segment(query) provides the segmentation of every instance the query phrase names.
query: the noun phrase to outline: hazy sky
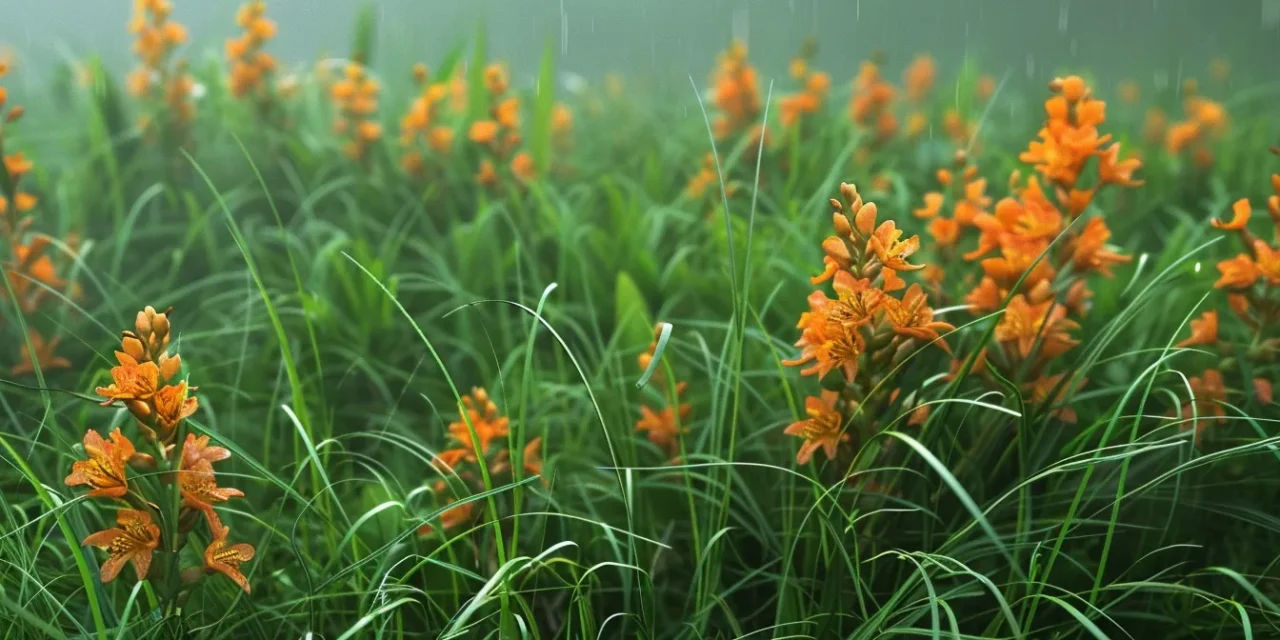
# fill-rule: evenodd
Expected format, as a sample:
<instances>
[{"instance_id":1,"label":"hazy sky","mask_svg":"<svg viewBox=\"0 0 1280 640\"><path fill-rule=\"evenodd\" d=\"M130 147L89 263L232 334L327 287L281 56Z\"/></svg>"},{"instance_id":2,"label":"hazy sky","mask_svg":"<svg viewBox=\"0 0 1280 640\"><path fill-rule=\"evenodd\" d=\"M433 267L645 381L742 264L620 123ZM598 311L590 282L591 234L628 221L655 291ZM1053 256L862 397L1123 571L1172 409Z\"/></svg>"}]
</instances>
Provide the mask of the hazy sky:
<instances>
[{"instance_id":1,"label":"hazy sky","mask_svg":"<svg viewBox=\"0 0 1280 640\"><path fill-rule=\"evenodd\" d=\"M858 62L877 49L890 54L890 68L900 67L917 51L929 50L946 70L966 55L978 55L986 69L1043 78L1060 69L1110 70L1150 78L1156 73L1202 75L1210 57L1225 53L1252 80L1280 79L1280 0L377 0L381 64L407 65L407 60L437 61L448 48L468 37L481 19L487 24L492 55L509 60L516 72L532 72L544 44L549 41L562 53L562 67L591 77L612 70L704 77L716 54L735 33L748 36L754 59L768 72L778 72L806 35L817 35L821 46L819 64L838 77L854 75ZM65 52L97 51L115 68L130 64L129 38L125 28L133 4L128 0L0 0L5 6L0 23L0 44L12 47L36 69ZM269 0L267 13L279 23L281 33L271 49L286 62L305 62L322 53L345 55L358 0ZM233 16L238 2L231 0L174 0L176 18L191 29L193 51L212 51L234 32Z\"/></svg>"}]
</instances>

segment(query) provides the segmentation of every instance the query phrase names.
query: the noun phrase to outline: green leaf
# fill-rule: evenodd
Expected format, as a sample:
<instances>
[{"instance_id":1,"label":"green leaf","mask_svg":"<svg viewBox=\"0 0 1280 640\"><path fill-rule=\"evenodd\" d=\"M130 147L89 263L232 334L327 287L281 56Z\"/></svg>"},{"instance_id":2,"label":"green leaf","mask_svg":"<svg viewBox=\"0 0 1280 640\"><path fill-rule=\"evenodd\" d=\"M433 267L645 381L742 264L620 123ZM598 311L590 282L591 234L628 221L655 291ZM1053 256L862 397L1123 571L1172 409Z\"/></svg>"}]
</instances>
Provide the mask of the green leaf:
<instances>
[{"instance_id":1,"label":"green leaf","mask_svg":"<svg viewBox=\"0 0 1280 640\"><path fill-rule=\"evenodd\" d=\"M616 325L621 344L625 347L645 345L652 340L654 323L642 294L630 276L624 272L618 274L615 296Z\"/></svg>"},{"instance_id":2,"label":"green leaf","mask_svg":"<svg viewBox=\"0 0 1280 640\"><path fill-rule=\"evenodd\" d=\"M531 129L530 143L535 166L539 172L547 172L550 168L550 162L552 135L552 114L555 102L555 87L556 83L554 53L552 45L549 41L545 46L540 66L537 89L534 101L534 114Z\"/></svg>"},{"instance_id":3,"label":"green leaf","mask_svg":"<svg viewBox=\"0 0 1280 640\"><path fill-rule=\"evenodd\" d=\"M354 24L353 49L350 57L353 61L368 67L372 61L373 48L376 42L376 24L374 12L376 6L371 2L366 2L360 9Z\"/></svg>"}]
</instances>

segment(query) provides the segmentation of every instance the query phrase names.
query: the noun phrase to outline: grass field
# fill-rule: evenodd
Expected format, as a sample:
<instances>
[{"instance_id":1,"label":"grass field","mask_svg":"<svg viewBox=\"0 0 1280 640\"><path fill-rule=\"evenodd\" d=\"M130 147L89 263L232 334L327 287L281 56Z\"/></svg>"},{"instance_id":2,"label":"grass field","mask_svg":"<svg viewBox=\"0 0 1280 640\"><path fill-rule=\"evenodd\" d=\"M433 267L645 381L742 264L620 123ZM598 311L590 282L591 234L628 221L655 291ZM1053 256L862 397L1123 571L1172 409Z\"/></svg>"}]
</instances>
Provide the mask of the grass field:
<instances>
[{"instance_id":1,"label":"grass field","mask_svg":"<svg viewBox=\"0 0 1280 640\"><path fill-rule=\"evenodd\" d=\"M356 23L348 57L291 67L269 57L275 26L257 2L232 15L244 32L219 52L189 52L164 0L140 0L133 23L139 69L117 78L91 57L68 61L37 91L0 90L0 207L7 244L0 444L0 635L6 638L246 637L707 638L1280 638L1280 413L1271 395L1280 344L1280 156L1279 86L1206 59L1200 79L1134 83L1065 67L1050 86L972 61L945 77L930 58L869 60L857 68L815 70L811 43L769 80L736 42L690 86L661 92L623 75L564 83L549 47L534 83L517 83L487 54L483 29L443 61L375 60L372 18ZM0 65L0 86L21 86L20 51Z\"/></svg>"}]
</instances>

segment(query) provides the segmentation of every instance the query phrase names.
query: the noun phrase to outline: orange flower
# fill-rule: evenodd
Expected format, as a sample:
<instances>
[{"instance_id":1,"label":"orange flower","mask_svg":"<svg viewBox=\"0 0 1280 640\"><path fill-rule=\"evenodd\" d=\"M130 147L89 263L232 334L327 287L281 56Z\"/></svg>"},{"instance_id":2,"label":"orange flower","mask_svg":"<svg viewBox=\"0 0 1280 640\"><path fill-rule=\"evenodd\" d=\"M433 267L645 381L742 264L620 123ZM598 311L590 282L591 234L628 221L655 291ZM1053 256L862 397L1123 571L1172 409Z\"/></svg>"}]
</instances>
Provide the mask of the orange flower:
<instances>
[{"instance_id":1,"label":"orange flower","mask_svg":"<svg viewBox=\"0 0 1280 640\"><path fill-rule=\"evenodd\" d=\"M927 303L927 298L919 284L912 284L900 300L886 296L884 303L885 315L897 333L935 344L945 351L950 352L948 345L939 335L939 331L951 332L956 329L948 323L933 320L933 311Z\"/></svg>"},{"instance_id":2,"label":"orange flower","mask_svg":"<svg viewBox=\"0 0 1280 640\"><path fill-rule=\"evenodd\" d=\"M1079 328L1078 324L1066 318L1066 309L1051 299L1034 305L1027 302L1025 295L1018 294L1011 300L995 330L995 339L1003 344L1016 343L1017 353L1025 359L1032 354L1036 344L1040 342L1040 357L1046 359L1056 358L1078 344L1068 333Z\"/></svg>"},{"instance_id":3,"label":"orange flower","mask_svg":"<svg viewBox=\"0 0 1280 640\"><path fill-rule=\"evenodd\" d=\"M987 313L998 310L1005 294L991 277L983 277L978 286L966 296L965 301L969 306L970 311L974 313Z\"/></svg>"},{"instance_id":4,"label":"orange flower","mask_svg":"<svg viewBox=\"0 0 1280 640\"><path fill-rule=\"evenodd\" d=\"M211 573L218 572L229 578L242 588L246 594L251 592L250 584L239 568L242 563L252 560L255 554L254 547L246 543L228 544L227 539L229 532L229 527L223 526L215 516L210 522L210 527L213 537L204 554L204 563L206 572Z\"/></svg>"},{"instance_id":5,"label":"orange flower","mask_svg":"<svg viewBox=\"0 0 1280 640\"><path fill-rule=\"evenodd\" d=\"M809 463L814 452L821 447L829 460L834 460L839 443L849 441L851 436L843 431L843 418L840 412L835 406L839 394L833 391L823 391L820 397L807 396L805 405L808 418L791 424L784 430L784 434L804 438L805 442L800 447L796 459L798 465L804 465Z\"/></svg>"},{"instance_id":6,"label":"orange flower","mask_svg":"<svg viewBox=\"0 0 1280 640\"><path fill-rule=\"evenodd\" d=\"M1215 344L1218 340L1218 315L1216 310L1206 311L1200 318L1191 320L1191 337L1174 345L1178 347L1187 347L1195 345L1202 345Z\"/></svg>"},{"instance_id":7,"label":"orange flower","mask_svg":"<svg viewBox=\"0 0 1280 640\"><path fill-rule=\"evenodd\" d=\"M1122 101L1126 104L1132 105L1137 104L1140 99L1140 89L1137 83L1132 80L1125 80L1120 84L1119 93Z\"/></svg>"},{"instance_id":8,"label":"orange flower","mask_svg":"<svg viewBox=\"0 0 1280 640\"><path fill-rule=\"evenodd\" d=\"M198 399L194 397L188 397L188 387L185 381L175 385L168 385L158 390L154 396L156 423L161 431L161 440L167 440L167 434L172 433L181 421L194 414L198 407Z\"/></svg>"},{"instance_id":9,"label":"orange flower","mask_svg":"<svg viewBox=\"0 0 1280 640\"><path fill-rule=\"evenodd\" d=\"M1273 400L1273 394L1272 383L1268 380L1264 378L1253 378L1252 383L1257 399L1263 404L1271 404Z\"/></svg>"},{"instance_id":10,"label":"orange flower","mask_svg":"<svg viewBox=\"0 0 1280 640\"><path fill-rule=\"evenodd\" d=\"M1280 251L1274 250L1260 239L1253 239L1253 248L1256 261L1257 272L1261 276L1265 276L1272 285L1280 284Z\"/></svg>"},{"instance_id":11,"label":"orange flower","mask_svg":"<svg viewBox=\"0 0 1280 640\"><path fill-rule=\"evenodd\" d=\"M179 472L179 483L183 506L204 513L212 528L217 519L213 509L213 504L226 501L235 497L243 497L244 493L238 489L218 487L216 483L216 477L209 460L201 458L190 469L184 469Z\"/></svg>"},{"instance_id":12,"label":"orange flower","mask_svg":"<svg viewBox=\"0 0 1280 640\"><path fill-rule=\"evenodd\" d=\"M83 440L88 459L74 461L71 474L64 481L67 486L88 485L92 488L87 497L123 498L128 492L126 473L127 464L137 451L131 441L117 428L110 434L111 440L106 442L95 430L87 430Z\"/></svg>"},{"instance_id":13,"label":"orange flower","mask_svg":"<svg viewBox=\"0 0 1280 640\"><path fill-rule=\"evenodd\" d=\"M230 458L231 454L229 450L220 446L210 446L210 436L206 435L198 436L192 433L188 433L182 449L182 457L181 470L194 470L202 460L211 464Z\"/></svg>"},{"instance_id":14,"label":"orange flower","mask_svg":"<svg viewBox=\"0 0 1280 640\"><path fill-rule=\"evenodd\" d=\"M983 102L989 101L994 94L997 87L997 83L994 77L988 74L983 74L978 80L976 89L976 93L979 100Z\"/></svg>"},{"instance_id":15,"label":"orange flower","mask_svg":"<svg viewBox=\"0 0 1280 640\"><path fill-rule=\"evenodd\" d=\"M522 150L514 156L511 162L511 168L512 172L518 179L526 181L532 180L535 176L535 170L533 160L530 154Z\"/></svg>"},{"instance_id":16,"label":"orange flower","mask_svg":"<svg viewBox=\"0 0 1280 640\"><path fill-rule=\"evenodd\" d=\"M888 220L879 225L868 241L867 250L873 253L885 267L899 271L910 271L922 269L924 265L911 265L905 260L918 250L920 245L918 236L912 236L905 240L899 240L903 232L897 229L894 221Z\"/></svg>"},{"instance_id":17,"label":"orange flower","mask_svg":"<svg viewBox=\"0 0 1280 640\"><path fill-rule=\"evenodd\" d=\"M122 401L127 403L150 400L156 393L159 375L159 369L154 362L139 362L127 353L117 351L115 354L120 365L111 369L113 383L106 387L97 387L94 392L107 399L102 405L108 406L117 401Z\"/></svg>"},{"instance_id":18,"label":"orange flower","mask_svg":"<svg viewBox=\"0 0 1280 640\"><path fill-rule=\"evenodd\" d=\"M641 417L634 426L637 431L647 432L649 440L669 455L675 455L679 449L678 436L689 431L682 425L686 425L692 409L690 404L680 403L677 409L668 406L656 412L647 406L641 405ZM677 385L676 394L677 399L688 385L682 382ZM679 419L677 424L677 410Z\"/></svg>"},{"instance_id":19,"label":"orange flower","mask_svg":"<svg viewBox=\"0 0 1280 640\"><path fill-rule=\"evenodd\" d=\"M100 567L100 578L103 583L111 582L127 562L132 564L139 582L146 578L150 567L153 551L158 547L160 539L160 530L147 512L124 508L117 512L117 527L91 534L81 544L97 547L109 551L109 557Z\"/></svg>"},{"instance_id":20,"label":"orange flower","mask_svg":"<svg viewBox=\"0 0 1280 640\"><path fill-rule=\"evenodd\" d=\"M1090 219L1074 242L1072 259L1077 268L1088 271L1096 271L1106 276L1111 277L1111 265L1128 262L1131 258L1120 254L1108 249L1106 244L1111 234L1102 218L1095 217Z\"/></svg>"},{"instance_id":21,"label":"orange flower","mask_svg":"<svg viewBox=\"0 0 1280 640\"><path fill-rule=\"evenodd\" d=\"M1251 212L1250 204L1247 198L1241 198L1232 204L1232 218L1228 223L1218 219L1211 220L1211 225L1216 228L1226 230L1241 230L1246 228L1250 218Z\"/></svg>"},{"instance_id":22,"label":"orange flower","mask_svg":"<svg viewBox=\"0 0 1280 640\"><path fill-rule=\"evenodd\" d=\"M542 473L542 460L541 449L542 437L535 437L526 444L523 450L522 457L523 465L526 472L531 475L538 475Z\"/></svg>"},{"instance_id":23,"label":"orange flower","mask_svg":"<svg viewBox=\"0 0 1280 640\"><path fill-rule=\"evenodd\" d=\"M936 218L928 225L928 230L938 245L943 246L950 246L955 244L959 238L960 228L959 224L955 219L943 218Z\"/></svg>"},{"instance_id":24,"label":"orange flower","mask_svg":"<svg viewBox=\"0 0 1280 640\"><path fill-rule=\"evenodd\" d=\"M1215 287L1237 289L1250 287L1254 284L1260 275L1256 263L1246 254L1242 253L1232 259L1219 262L1217 267L1221 274L1220 278L1215 282Z\"/></svg>"},{"instance_id":25,"label":"orange flower","mask_svg":"<svg viewBox=\"0 0 1280 640\"><path fill-rule=\"evenodd\" d=\"M498 123L491 120L483 120L472 123L470 127L468 134L469 139L478 144L490 144L496 139L498 132Z\"/></svg>"},{"instance_id":26,"label":"orange flower","mask_svg":"<svg viewBox=\"0 0 1280 640\"><path fill-rule=\"evenodd\" d=\"M22 361L11 368L12 375L16 376L34 372L36 364L43 370L70 368L71 364L66 358L56 355L55 351L60 341L60 336L46 342L41 334L34 329L28 329L28 338L33 349L29 350L26 343L22 344L20 354ZM34 351L35 357L31 357Z\"/></svg>"},{"instance_id":27,"label":"orange flower","mask_svg":"<svg viewBox=\"0 0 1280 640\"><path fill-rule=\"evenodd\" d=\"M1192 395L1192 402L1182 407L1183 420L1190 420L1184 428L1195 428L1195 442L1200 442L1205 427L1214 422L1221 424L1226 422L1224 408L1220 403L1226 399L1226 390L1221 373L1215 369L1207 369L1201 376L1189 378ZM1196 419L1191 419L1194 412Z\"/></svg>"},{"instance_id":28,"label":"orange flower","mask_svg":"<svg viewBox=\"0 0 1280 640\"><path fill-rule=\"evenodd\" d=\"M1047 376L1041 376L1025 387L1030 389L1031 400L1034 405L1043 405L1051 402L1050 396L1066 374L1058 374ZM1055 410L1052 415L1069 424L1075 424L1078 418L1074 409L1068 404ZM1051 405L1062 405L1068 395L1074 391L1067 385L1062 387L1052 399ZM1076 387L1075 391L1086 384L1087 380L1083 378Z\"/></svg>"},{"instance_id":29,"label":"orange flower","mask_svg":"<svg viewBox=\"0 0 1280 640\"><path fill-rule=\"evenodd\" d=\"M1132 179L1132 173L1143 166L1141 161L1135 158L1131 158L1124 160L1119 160L1120 146L1117 142L1099 154L1099 160L1098 171L1101 182L1127 187L1140 186L1144 181Z\"/></svg>"},{"instance_id":30,"label":"orange flower","mask_svg":"<svg viewBox=\"0 0 1280 640\"><path fill-rule=\"evenodd\" d=\"M936 192L929 192L924 195L924 207L914 210L915 217L924 218L933 218L939 215L944 202L944 198L943 194Z\"/></svg>"},{"instance_id":31,"label":"orange flower","mask_svg":"<svg viewBox=\"0 0 1280 640\"><path fill-rule=\"evenodd\" d=\"M936 65L933 59L927 54L921 54L916 57L908 67L904 74L904 84L906 88L908 99L913 102L919 102L924 99L932 88L936 77Z\"/></svg>"},{"instance_id":32,"label":"orange flower","mask_svg":"<svg viewBox=\"0 0 1280 640\"><path fill-rule=\"evenodd\" d=\"M496 405L483 388L473 388L471 394L462 396L462 409L459 420L448 425L449 434L468 451L474 453L476 448L471 437L471 430L473 428L479 443L479 453L483 454L488 451L491 441L497 438L506 438L509 432L509 418L501 416ZM467 427L470 421L471 429Z\"/></svg>"},{"instance_id":33,"label":"orange flower","mask_svg":"<svg viewBox=\"0 0 1280 640\"><path fill-rule=\"evenodd\" d=\"M440 520L444 530L448 530L468 522L472 519L474 511L473 502L467 502L469 503L459 504L446 510L440 514ZM435 531L434 527L429 524L423 524L418 531L418 535L429 535ZM446 505L455 503L455 499L449 499L446 503Z\"/></svg>"}]
</instances>

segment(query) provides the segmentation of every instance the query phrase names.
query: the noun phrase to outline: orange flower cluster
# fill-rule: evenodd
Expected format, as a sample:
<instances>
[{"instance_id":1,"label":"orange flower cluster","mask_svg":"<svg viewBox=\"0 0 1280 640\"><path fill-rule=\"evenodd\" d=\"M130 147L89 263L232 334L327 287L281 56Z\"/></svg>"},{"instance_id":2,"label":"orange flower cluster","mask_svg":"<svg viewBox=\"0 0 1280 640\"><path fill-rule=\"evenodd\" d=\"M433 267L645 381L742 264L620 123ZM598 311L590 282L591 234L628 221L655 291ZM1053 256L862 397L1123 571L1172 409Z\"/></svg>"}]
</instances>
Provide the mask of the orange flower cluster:
<instances>
[{"instance_id":1,"label":"orange flower cluster","mask_svg":"<svg viewBox=\"0 0 1280 640\"><path fill-rule=\"evenodd\" d=\"M123 504L117 513L117 527L89 535L83 543L109 551L100 572L103 583L113 581L125 564L132 564L138 580L148 579L153 553L158 549L176 558L202 515L212 539L204 553L204 567L193 567L183 572L181 588L188 589L205 573L223 573L248 593L251 586L238 567L255 556L252 545L227 543L229 528L222 524L212 505L245 495L240 490L218 486L212 464L232 456L226 448L210 444L210 437L188 432L178 451L174 452L176 436L183 431L184 421L199 408L185 380L174 382L182 367L179 354L169 354L170 328L168 312L160 313L149 307L137 314L134 331L125 331L116 357L120 365L111 369L112 383L95 391L106 399L103 405L122 403L130 412L152 453L142 453L117 427L106 440L93 430L87 430L83 442L87 459L74 462L64 484L89 487L88 497L113 499ZM164 464L163 481L177 485L181 507L176 514L161 506L174 503L144 477L131 477L130 469L152 470ZM167 593L177 593L179 585L173 584L177 571L149 577L157 581L169 581ZM177 525L163 533L156 521Z\"/></svg>"},{"instance_id":2,"label":"orange flower cluster","mask_svg":"<svg viewBox=\"0 0 1280 640\"><path fill-rule=\"evenodd\" d=\"M687 389L687 382L681 380L672 388L667 385L662 369L657 368L650 379L664 393L665 405L661 410L655 410L646 405L641 404L641 418L635 423L635 430L646 433L650 441L655 445L672 461L678 458L681 448L680 436L688 432L687 426L692 408L690 404L681 402L681 397ZM655 336L646 351L639 355L637 362L641 371L648 370L657 347L657 339L661 329L660 324L655 330Z\"/></svg>"},{"instance_id":3,"label":"orange flower cluster","mask_svg":"<svg viewBox=\"0 0 1280 640\"><path fill-rule=\"evenodd\" d=\"M748 51L744 42L735 39L728 49L720 54L711 80L713 88L713 103L717 113L711 123L715 139L724 140L744 134L751 136L747 148L756 149L762 134L768 141L768 134L760 120L762 109L762 101L760 97L758 73L748 60Z\"/></svg>"},{"instance_id":4,"label":"orange flower cluster","mask_svg":"<svg viewBox=\"0 0 1280 640\"><path fill-rule=\"evenodd\" d=\"M6 149L7 129L21 119L25 112L22 106L9 103L7 89L0 84L0 158L3 162L3 174L6 178L0 182L0 230L9 244L10 260L3 265L21 312L26 316L32 316L50 300L49 292L68 289L73 298L79 291L60 277L53 258L48 254L54 240L48 236L30 231L34 221L32 213L40 203L38 197L24 190L23 179L33 170L33 163L21 152L11 152ZM42 370L70 368L71 362L55 354L61 337L48 340L36 329L28 327L28 341L21 345L21 361L11 368L14 376L33 372L37 366ZM9 62L0 59L0 81L9 73Z\"/></svg>"},{"instance_id":5,"label":"orange flower cluster","mask_svg":"<svg viewBox=\"0 0 1280 640\"><path fill-rule=\"evenodd\" d=\"M512 474L513 468L510 451L504 447L490 455L494 441L506 442L510 432L510 419L501 413L484 388L474 388L471 394L463 395L458 420L448 425L449 436L457 446L440 452L432 461L433 468L442 475L453 475L467 483L475 482L475 474L463 467L464 463L476 464L482 459L486 462L490 476ZM542 474L541 437L536 437L526 442L519 463L528 475ZM468 502L445 510L440 517L442 528L448 530L471 521L474 515L474 502ZM444 494L449 488L449 483L442 479L434 483L435 494ZM430 523L419 527L419 535L429 535L437 530ZM448 497L444 504L453 504L455 500Z\"/></svg>"},{"instance_id":6,"label":"orange flower cluster","mask_svg":"<svg viewBox=\"0 0 1280 640\"><path fill-rule=\"evenodd\" d=\"M820 447L830 459L836 457L839 444L851 440L844 417L848 415L860 443L878 428L877 421L897 398L897 393L870 394L871 390L881 387L907 357L929 343L950 351L942 335L955 329L949 324L935 320L926 295L918 283L908 287L898 273L923 269L924 265L907 261L921 246L917 235L905 239L893 220L877 223L877 205L863 202L854 185L845 183L840 190L845 203L832 199L834 234L823 241L824 271L810 280L815 284L831 281L835 299L818 288L808 298L810 310L802 314L797 325L803 332L796 346L802 349L798 358L782 362L788 366L804 366L801 375L818 375L827 389L842 388L805 400L808 417L787 427L784 433L805 439L796 461L805 465ZM892 294L905 289L899 298ZM837 371L839 377L827 377Z\"/></svg>"},{"instance_id":7,"label":"orange flower cluster","mask_svg":"<svg viewBox=\"0 0 1280 640\"><path fill-rule=\"evenodd\" d=\"M1023 184L1016 171L1009 182L1016 195L1001 199L989 213L985 182L962 154L957 154L957 167L963 167L964 187L952 186L950 194L930 192L916 215L932 219L930 231L941 246L952 247L966 227L978 230L977 247L963 254L964 259L979 262L984 276L965 299L973 313L997 312L1007 296L1014 294L996 329L997 348L982 359L984 367L988 356L1003 371L1022 371L1029 377L1028 390L1038 401L1060 400L1061 376L1045 375L1043 367L1078 343L1070 334L1079 326L1068 315L1084 315L1090 295L1085 277L1094 272L1110 277L1113 266L1130 260L1109 246L1110 232L1102 218L1096 216L1075 224L1051 253L1050 246L1074 219L1084 215L1100 189L1108 185L1130 187L1142 184L1132 176L1141 165L1136 159L1120 159L1120 146L1097 129L1105 122L1105 102L1094 98L1082 78L1072 76L1055 80L1050 86L1053 94L1045 103L1047 121L1019 159L1033 165L1039 177L1031 176ZM950 171L938 172L943 187L957 184ZM1096 166L1096 177L1085 185L1086 166ZM951 218L942 215L943 204L953 202ZM1062 419L1073 417L1068 411L1057 412ZM1055 292L1065 292L1061 301L1055 298ZM1025 274L1019 289L1012 289Z\"/></svg>"},{"instance_id":8,"label":"orange flower cluster","mask_svg":"<svg viewBox=\"0 0 1280 640\"><path fill-rule=\"evenodd\" d=\"M1195 162L1200 166L1206 167L1212 164L1214 159L1212 144L1225 133L1228 123L1226 110L1222 104L1201 96L1194 89L1188 92L1184 103L1185 119L1168 127L1165 138L1166 148L1170 154L1178 155L1189 149Z\"/></svg>"},{"instance_id":9,"label":"orange flower cluster","mask_svg":"<svg viewBox=\"0 0 1280 640\"><path fill-rule=\"evenodd\" d=\"M168 0L135 0L134 14L128 28L135 38L133 50L140 60L140 65L128 75L127 83L131 93L149 102L149 113L143 116L141 126L148 136L160 136L165 143L177 146L186 146L195 113L193 98L194 81L188 73L186 59L171 60L176 49L186 42L188 35L185 27L171 19L172 5Z\"/></svg>"},{"instance_id":10,"label":"orange flower cluster","mask_svg":"<svg viewBox=\"0 0 1280 640\"><path fill-rule=\"evenodd\" d=\"M1233 204L1231 220L1225 221L1217 219L1210 221L1214 228L1237 233L1247 250L1216 265L1220 275L1214 286L1228 292L1228 306L1241 324L1252 334L1249 342L1236 344L1220 337L1218 312L1212 309L1191 322L1191 336L1178 343L1179 347L1203 346L1219 348L1223 353L1222 365L1235 366L1237 353L1253 365L1253 370L1274 359L1274 353L1280 349L1280 336L1268 335L1274 327L1280 326L1280 295L1276 294L1280 279L1280 173L1271 175L1272 194L1267 198L1266 208L1276 233L1274 241L1268 242L1254 235L1247 229L1253 212L1249 199L1240 199ZM1217 402L1225 399L1228 389L1218 368L1211 368L1191 381L1196 419L1191 422L1199 440L1205 426L1213 419L1223 423L1224 410ZM1273 397L1271 380L1256 376L1251 382L1254 394L1263 404L1269 404ZM1192 406L1183 406L1182 418L1190 421Z\"/></svg>"},{"instance_id":11,"label":"orange flower cluster","mask_svg":"<svg viewBox=\"0 0 1280 640\"><path fill-rule=\"evenodd\" d=\"M521 181L531 180L536 175L532 156L519 148L523 139L521 132L521 105L519 97L509 94L509 82L507 70L503 64L494 63L485 68L484 81L490 104L488 118L471 123L467 138L482 148L483 156L475 180L484 187L495 187L499 182L498 166L509 161L511 173Z\"/></svg>"},{"instance_id":12,"label":"orange flower cluster","mask_svg":"<svg viewBox=\"0 0 1280 640\"><path fill-rule=\"evenodd\" d=\"M854 82L854 92L849 106L850 116L854 123L864 128L874 128L876 143L882 143L888 141L897 133L898 121L891 108L896 95L896 88L882 77L878 65L871 61L864 61Z\"/></svg>"},{"instance_id":13,"label":"orange flower cluster","mask_svg":"<svg viewBox=\"0 0 1280 640\"><path fill-rule=\"evenodd\" d=\"M333 126L334 133L343 138L342 152L350 159L362 162L368 160L370 149L382 138L382 128L377 120L378 102L380 87L378 81L370 76L367 69L359 63L351 62L344 67L344 77L331 85L330 94L337 111Z\"/></svg>"},{"instance_id":14,"label":"orange flower cluster","mask_svg":"<svg viewBox=\"0 0 1280 640\"><path fill-rule=\"evenodd\" d=\"M987 214L992 199L986 195L987 180L979 176L977 164L969 163L967 154L962 151L955 154L958 178L948 169L938 169L937 178L943 190L927 192L923 198L924 206L913 211L916 217L930 220L928 231L943 254L943 258L948 258L959 241L962 228L975 226L979 216Z\"/></svg>"},{"instance_id":15,"label":"orange flower cluster","mask_svg":"<svg viewBox=\"0 0 1280 640\"><path fill-rule=\"evenodd\" d=\"M820 112L831 83L830 76L824 72L811 69L811 61L816 52L816 42L810 39L805 41L800 53L790 63L790 75L799 85L798 91L782 98L779 103L781 124L786 128L794 127L806 117Z\"/></svg>"},{"instance_id":16,"label":"orange flower cluster","mask_svg":"<svg viewBox=\"0 0 1280 640\"><path fill-rule=\"evenodd\" d=\"M424 150L439 155L445 155L450 152L454 138L454 129L440 123L443 103L449 96L448 80L429 82L426 65L419 64L414 66L414 82L422 88L419 96L412 102L408 111L402 118L400 124L401 131L400 142L405 149L401 159L401 167L415 177L423 175L425 168Z\"/></svg>"},{"instance_id":17,"label":"orange flower cluster","mask_svg":"<svg viewBox=\"0 0 1280 640\"><path fill-rule=\"evenodd\" d=\"M276 24L265 17L266 6L264 0L253 0L239 7L236 17L237 25L244 31L239 37L228 39L225 46L226 55L231 65L228 83L233 95L238 98L253 97L263 103L271 101L270 76L277 67L275 58L262 49L278 33Z\"/></svg>"}]
</instances>

